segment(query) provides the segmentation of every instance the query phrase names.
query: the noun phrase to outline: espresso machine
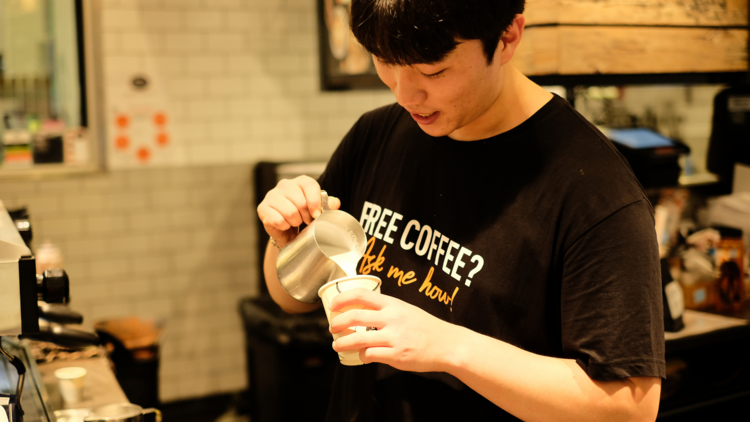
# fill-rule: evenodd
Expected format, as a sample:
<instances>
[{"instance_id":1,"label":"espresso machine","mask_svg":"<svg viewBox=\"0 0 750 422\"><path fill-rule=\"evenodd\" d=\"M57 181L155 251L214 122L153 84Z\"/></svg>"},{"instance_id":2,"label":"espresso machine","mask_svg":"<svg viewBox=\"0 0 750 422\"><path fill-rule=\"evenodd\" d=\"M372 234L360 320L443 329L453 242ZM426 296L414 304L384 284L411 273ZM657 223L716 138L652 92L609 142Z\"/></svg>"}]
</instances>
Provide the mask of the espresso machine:
<instances>
[{"instance_id":1,"label":"espresso machine","mask_svg":"<svg viewBox=\"0 0 750 422\"><path fill-rule=\"evenodd\" d=\"M69 310L65 305L69 300L69 281L64 269L50 269L41 274L36 274L36 263L30 247L31 233L28 216L22 213L13 217L0 200L0 422L13 422L54 421L54 415L47 409L44 388L33 358L21 340L27 338L71 346L97 344L99 339L94 334L65 327L61 324L82 322L82 316Z\"/></svg>"}]
</instances>

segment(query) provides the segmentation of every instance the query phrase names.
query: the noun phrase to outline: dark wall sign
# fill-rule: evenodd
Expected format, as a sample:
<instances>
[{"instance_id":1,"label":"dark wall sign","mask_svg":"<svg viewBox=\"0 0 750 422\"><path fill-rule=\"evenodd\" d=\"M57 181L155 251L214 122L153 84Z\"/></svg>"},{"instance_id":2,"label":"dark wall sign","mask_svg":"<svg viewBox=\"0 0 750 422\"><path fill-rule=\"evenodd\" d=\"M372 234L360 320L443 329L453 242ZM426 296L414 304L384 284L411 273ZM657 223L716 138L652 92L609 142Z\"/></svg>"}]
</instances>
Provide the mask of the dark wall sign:
<instances>
[{"instance_id":1,"label":"dark wall sign","mask_svg":"<svg viewBox=\"0 0 750 422\"><path fill-rule=\"evenodd\" d=\"M387 88L377 75L369 53L361 46L352 34L349 26L350 0L317 0L318 4L319 26L319 41L321 88L325 90L367 89Z\"/></svg>"}]
</instances>

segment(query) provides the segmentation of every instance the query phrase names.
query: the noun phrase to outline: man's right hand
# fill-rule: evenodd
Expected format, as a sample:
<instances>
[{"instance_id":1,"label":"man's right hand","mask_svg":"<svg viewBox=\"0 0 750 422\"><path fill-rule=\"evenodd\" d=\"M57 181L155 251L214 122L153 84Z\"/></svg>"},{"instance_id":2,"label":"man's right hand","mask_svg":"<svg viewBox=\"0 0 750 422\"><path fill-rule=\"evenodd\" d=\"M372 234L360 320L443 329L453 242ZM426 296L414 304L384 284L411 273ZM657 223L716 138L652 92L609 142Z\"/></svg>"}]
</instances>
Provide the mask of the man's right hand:
<instances>
[{"instance_id":1,"label":"man's right hand","mask_svg":"<svg viewBox=\"0 0 750 422\"><path fill-rule=\"evenodd\" d=\"M300 176L291 180L287 179L281 180L276 187L267 193L264 199L257 208L258 215L266 231L276 242L279 247L283 247L295 239L298 233L298 228L302 223L309 224L321 214L321 189L316 180L308 176ZM340 202L337 198L329 197L329 206L332 210L340 208Z\"/></svg>"},{"instance_id":2,"label":"man's right hand","mask_svg":"<svg viewBox=\"0 0 750 422\"><path fill-rule=\"evenodd\" d=\"M307 176L300 176L294 179L280 181L275 188L268 192L264 199L257 208L258 215L267 233L272 237L279 248L286 246L298 236L298 227L303 223L310 224L321 214L321 188L315 180ZM269 244L266 250L263 266L264 270L264 276L269 292L274 300L281 308L290 313L307 312L317 308L321 304L309 304L298 301L288 294L279 282L276 271L276 261L279 252L277 248ZM338 209L341 204L337 198L329 197L329 208Z\"/></svg>"}]
</instances>

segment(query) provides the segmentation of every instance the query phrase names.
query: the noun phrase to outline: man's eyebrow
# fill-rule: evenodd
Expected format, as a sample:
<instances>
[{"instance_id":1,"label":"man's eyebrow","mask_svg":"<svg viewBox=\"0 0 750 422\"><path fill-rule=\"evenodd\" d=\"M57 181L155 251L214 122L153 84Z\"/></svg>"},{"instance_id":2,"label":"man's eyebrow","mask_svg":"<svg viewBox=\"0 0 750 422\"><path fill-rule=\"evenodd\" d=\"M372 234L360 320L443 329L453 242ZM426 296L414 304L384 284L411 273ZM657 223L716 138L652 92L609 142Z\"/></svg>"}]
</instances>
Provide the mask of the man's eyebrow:
<instances>
[{"instance_id":1,"label":"man's eyebrow","mask_svg":"<svg viewBox=\"0 0 750 422\"><path fill-rule=\"evenodd\" d=\"M386 65L391 66L416 66L420 65L429 66L436 66L447 65L445 64L447 57L435 62L410 62L406 61L400 62L397 60L390 60L379 57L371 53L372 58Z\"/></svg>"},{"instance_id":2,"label":"man's eyebrow","mask_svg":"<svg viewBox=\"0 0 750 422\"><path fill-rule=\"evenodd\" d=\"M445 59L440 61L429 63L423 63L425 62L419 63L415 63L411 65L413 66L421 65L424 66L447 66Z\"/></svg>"}]
</instances>

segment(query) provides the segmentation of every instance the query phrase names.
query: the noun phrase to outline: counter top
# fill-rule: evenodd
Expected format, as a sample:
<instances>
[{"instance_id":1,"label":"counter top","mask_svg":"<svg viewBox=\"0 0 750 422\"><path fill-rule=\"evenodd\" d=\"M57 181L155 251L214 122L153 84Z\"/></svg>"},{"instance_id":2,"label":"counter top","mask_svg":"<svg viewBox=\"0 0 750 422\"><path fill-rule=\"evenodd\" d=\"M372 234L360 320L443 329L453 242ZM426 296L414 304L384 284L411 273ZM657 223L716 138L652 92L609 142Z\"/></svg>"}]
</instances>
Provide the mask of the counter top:
<instances>
[{"instance_id":1,"label":"counter top","mask_svg":"<svg viewBox=\"0 0 750 422\"><path fill-rule=\"evenodd\" d=\"M68 361L56 361L38 364L38 368L49 396L49 404L55 410L78 408L91 408L108 404L125 403L129 401L118 383L107 359L103 357L95 357ZM84 381L83 402L73 405L67 405L62 402L57 380L53 374L56 369L72 366L83 367L87 372Z\"/></svg>"},{"instance_id":2,"label":"counter top","mask_svg":"<svg viewBox=\"0 0 750 422\"><path fill-rule=\"evenodd\" d=\"M748 321L744 319L703 312L686 309L683 315L683 320L685 327L681 330L677 332L665 332L665 340L670 340L703 334L721 329L739 326L747 325Z\"/></svg>"}]
</instances>

